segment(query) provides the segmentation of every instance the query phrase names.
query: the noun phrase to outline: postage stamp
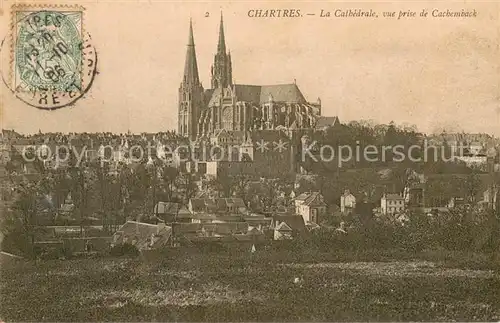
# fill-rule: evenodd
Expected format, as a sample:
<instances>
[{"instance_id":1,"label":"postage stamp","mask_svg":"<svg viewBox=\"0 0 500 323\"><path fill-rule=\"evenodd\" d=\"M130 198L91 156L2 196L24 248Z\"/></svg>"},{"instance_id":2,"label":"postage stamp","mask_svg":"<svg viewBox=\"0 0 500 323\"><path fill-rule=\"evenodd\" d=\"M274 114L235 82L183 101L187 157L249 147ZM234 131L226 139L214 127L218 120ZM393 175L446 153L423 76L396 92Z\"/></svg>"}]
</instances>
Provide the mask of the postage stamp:
<instances>
[{"instance_id":1,"label":"postage stamp","mask_svg":"<svg viewBox=\"0 0 500 323\"><path fill-rule=\"evenodd\" d=\"M20 5L12 5L12 33L10 55L11 53L11 89L18 98L35 107L45 109L55 109L70 105L80 98L87 92L91 85L96 72L97 55L95 49L92 45L90 37L84 30L83 20L84 8L80 6Z\"/></svg>"}]
</instances>

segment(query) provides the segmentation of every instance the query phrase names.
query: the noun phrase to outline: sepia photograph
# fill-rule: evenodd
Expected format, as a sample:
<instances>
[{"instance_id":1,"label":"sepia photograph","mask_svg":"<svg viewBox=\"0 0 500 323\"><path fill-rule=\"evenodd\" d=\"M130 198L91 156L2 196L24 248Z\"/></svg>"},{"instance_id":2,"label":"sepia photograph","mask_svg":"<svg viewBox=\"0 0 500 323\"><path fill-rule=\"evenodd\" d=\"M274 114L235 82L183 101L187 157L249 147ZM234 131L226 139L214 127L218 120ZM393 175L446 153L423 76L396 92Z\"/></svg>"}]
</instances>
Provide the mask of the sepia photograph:
<instances>
[{"instance_id":1,"label":"sepia photograph","mask_svg":"<svg viewBox=\"0 0 500 323\"><path fill-rule=\"evenodd\" d=\"M306 1L40 0L0 0L0 322L435 322L500 322L500 1Z\"/></svg>"}]
</instances>

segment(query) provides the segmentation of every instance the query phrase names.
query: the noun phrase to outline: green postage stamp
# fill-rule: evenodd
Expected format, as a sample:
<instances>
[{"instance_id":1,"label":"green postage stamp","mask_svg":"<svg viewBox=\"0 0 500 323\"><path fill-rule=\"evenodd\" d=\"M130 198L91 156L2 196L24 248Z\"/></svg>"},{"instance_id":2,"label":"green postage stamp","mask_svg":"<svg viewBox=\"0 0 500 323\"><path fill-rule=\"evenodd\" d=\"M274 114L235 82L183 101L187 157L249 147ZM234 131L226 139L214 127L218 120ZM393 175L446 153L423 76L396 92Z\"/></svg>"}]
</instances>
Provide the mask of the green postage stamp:
<instances>
[{"instance_id":1,"label":"green postage stamp","mask_svg":"<svg viewBox=\"0 0 500 323\"><path fill-rule=\"evenodd\" d=\"M12 43L11 47L12 89L19 98L29 104L42 109L54 109L70 105L86 93L93 81L97 59L96 51L90 42L90 36L85 33L83 23L83 8L79 6L43 6L13 5L12 10Z\"/></svg>"}]
</instances>

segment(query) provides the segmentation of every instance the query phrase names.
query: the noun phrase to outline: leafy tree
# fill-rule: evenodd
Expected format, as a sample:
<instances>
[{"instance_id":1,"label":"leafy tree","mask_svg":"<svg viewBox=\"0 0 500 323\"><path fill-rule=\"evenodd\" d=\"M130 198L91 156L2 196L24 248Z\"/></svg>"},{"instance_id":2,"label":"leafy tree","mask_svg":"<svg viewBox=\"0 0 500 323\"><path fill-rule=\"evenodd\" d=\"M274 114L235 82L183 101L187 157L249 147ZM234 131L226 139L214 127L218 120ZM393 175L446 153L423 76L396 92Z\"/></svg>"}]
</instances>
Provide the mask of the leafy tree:
<instances>
[{"instance_id":1,"label":"leafy tree","mask_svg":"<svg viewBox=\"0 0 500 323\"><path fill-rule=\"evenodd\" d=\"M42 211L44 207L42 202L46 193L41 187L40 182L21 183L16 190L17 196L7 217L3 219L2 228L5 238L2 242L2 249L14 252L19 252L29 257L35 257L35 238L38 214Z\"/></svg>"},{"instance_id":2,"label":"leafy tree","mask_svg":"<svg viewBox=\"0 0 500 323\"><path fill-rule=\"evenodd\" d=\"M190 199L195 196L196 193L198 188L196 184L194 175L189 173L185 173L180 175L177 179L177 181L176 186L180 189L178 190L182 193L183 203L185 205L187 205Z\"/></svg>"},{"instance_id":3,"label":"leafy tree","mask_svg":"<svg viewBox=\"0 0 500 323\"><path fill-rule=\"evenodd\" d=\"M467 176L464 182L464 186L463 186L467 199L469 202L474 204L476 201L476 197L480 190L481 186L481 180L477 172L478 171L474 171L467 175Z\"/></svg>"},{"instance_id":4,"label":"leafy tree","mask_svg":"<svg viewBox=\"0 0 500 323\"><path fill-rule=\"evenodd\" d=\"M179 172L177 168L169 166L165 166L162 170L161 175L161 179L162 181L161 186L164 193L167 201L171 201L173 197L173 194L175 190L175 186L176 180L179 175Z\"/></svg>"}]
</instances>

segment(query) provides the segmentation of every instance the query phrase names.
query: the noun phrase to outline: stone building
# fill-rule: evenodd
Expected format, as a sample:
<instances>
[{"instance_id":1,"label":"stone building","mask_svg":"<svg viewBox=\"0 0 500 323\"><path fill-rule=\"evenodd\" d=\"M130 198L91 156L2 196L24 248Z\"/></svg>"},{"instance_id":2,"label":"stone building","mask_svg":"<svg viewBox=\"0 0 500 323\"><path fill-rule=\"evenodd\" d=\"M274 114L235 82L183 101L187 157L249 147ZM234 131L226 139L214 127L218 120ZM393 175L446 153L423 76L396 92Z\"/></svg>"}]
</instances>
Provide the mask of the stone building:
<instances>
[{"instance_id":1,"label":"stone building","mask_svg":"<svg viewBox=\"0 0 500 323\"><path fill-rule=\"evenodd\" d=\"M230 52L226 48L222 15L221 17L217 49L211 69L211 89L204 89L199 78L192 23L190 23L184 75L179 88L178 131L180 135L194 139L202 137L209 137L220 129L231 131L246 131L282 128L291 129L314 128L318 118L321 114L321 103L320 99L313 103L307 102L296 83L267 85L254 85L234 84L232 76L232 61Z\"/></svg>"}]
</instances>

